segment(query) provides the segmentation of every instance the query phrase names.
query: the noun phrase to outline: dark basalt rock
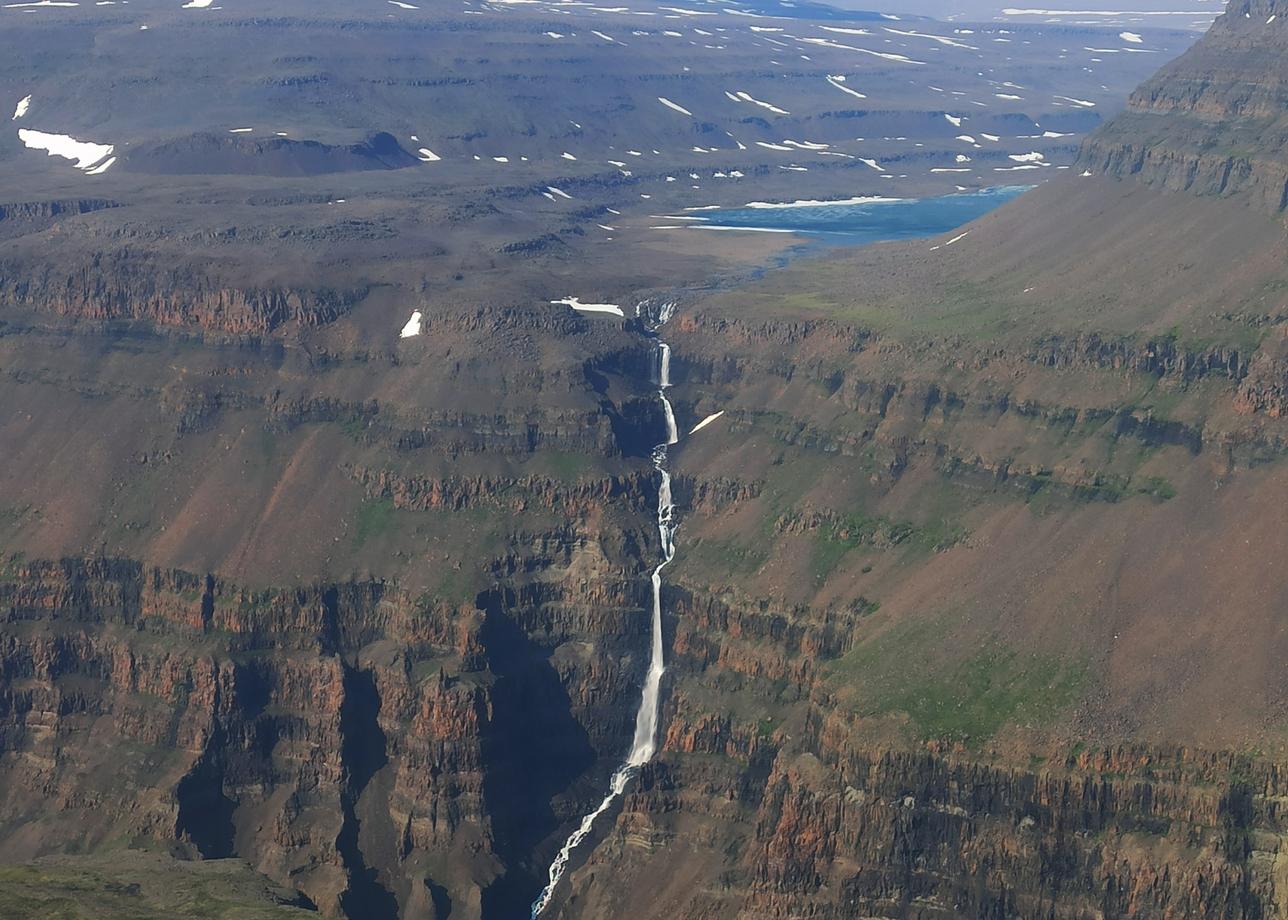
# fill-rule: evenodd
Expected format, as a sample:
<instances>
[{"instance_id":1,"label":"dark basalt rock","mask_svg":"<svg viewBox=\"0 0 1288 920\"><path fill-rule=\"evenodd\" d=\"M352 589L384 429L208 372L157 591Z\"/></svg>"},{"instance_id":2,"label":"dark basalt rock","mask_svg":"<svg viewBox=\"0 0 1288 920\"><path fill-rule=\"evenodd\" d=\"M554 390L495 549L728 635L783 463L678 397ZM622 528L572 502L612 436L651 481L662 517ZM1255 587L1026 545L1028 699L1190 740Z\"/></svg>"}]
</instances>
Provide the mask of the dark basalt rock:
<instances>
[{"instance_id":1,"label":"dark basalt rock","mask_svg":"<svg viewBox=\"0 0 1288 920\"><path fill-rule=\"evenodd\" d=\"M346 145L332 145L310 140L297 140L281 137L261 137L249 134L233 135L198 133L135 149L123 158L121 169L135 172L170 175L235 174L288 177L359 171L398 169L418 164L417 158L403 149L390 133L378 132L357 143Z\"/></svg>"}]
</instances>

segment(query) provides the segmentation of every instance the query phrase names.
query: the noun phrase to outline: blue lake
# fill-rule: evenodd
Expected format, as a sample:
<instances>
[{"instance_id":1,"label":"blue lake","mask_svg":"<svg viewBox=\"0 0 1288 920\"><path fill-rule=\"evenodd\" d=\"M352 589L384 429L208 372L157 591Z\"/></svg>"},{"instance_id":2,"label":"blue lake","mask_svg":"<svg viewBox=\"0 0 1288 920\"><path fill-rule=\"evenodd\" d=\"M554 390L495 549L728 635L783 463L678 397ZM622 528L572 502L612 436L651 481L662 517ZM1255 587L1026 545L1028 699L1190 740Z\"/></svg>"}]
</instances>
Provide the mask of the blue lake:
<instances>
[{"instance_id":1,"label":"blue lake","mask_svg":"<svg viewBox=\"0 0 1288 920\"><path fill-rule=\"evenodd\" d=\"M1028 190L1032 186L1011 186L923 199L905 199L846 204L725 209L700 212L700 216L711 226L767 230L784 230L815 235L848 245L925 237L946 233L974 220Z\"/></svg>"}]
</instances>

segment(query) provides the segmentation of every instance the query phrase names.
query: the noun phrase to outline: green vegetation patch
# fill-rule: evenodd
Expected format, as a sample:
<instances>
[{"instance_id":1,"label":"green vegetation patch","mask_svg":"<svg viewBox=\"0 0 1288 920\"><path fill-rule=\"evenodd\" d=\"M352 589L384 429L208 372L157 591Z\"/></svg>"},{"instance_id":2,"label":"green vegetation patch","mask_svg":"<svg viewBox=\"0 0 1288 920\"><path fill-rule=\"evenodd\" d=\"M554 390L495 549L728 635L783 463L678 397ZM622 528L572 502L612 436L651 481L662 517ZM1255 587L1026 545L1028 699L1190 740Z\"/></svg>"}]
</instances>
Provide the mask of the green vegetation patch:
<instances>
[{"instance_id":1,"label":"green vegetation patch","mask_svg":"<svg viewBox=\"0 0 1288 920\"><path fill-rule=\"evenodd\" d=\"M288 895L240 863L230 860L188 864L168 859L145 864L126 857L118 868L108 858L90 857L83 866L78 860L64 859L58 865L37 864L0 866L0 917L30 920L171 920L177 916L194 920L288 920L318 916L314 912L280 903Z\"/></svg>"},{"instance_id":2,"label":"green vegetation patch","mask_svg":"<svg viewBox=\"0 0 1288 920\"><path fill-rule=\"evenodd\" d=\"M360 548L370 540L377 538L388 532L394 521L396 510L392 499L386 498L365 499L359 507L353 535L353 544L355 548Z\"/></svg>"},{"instance_id":3,"label":"green vegetation patch","mask_svg":"<svg viewBox=\"0 0 1288 920\"><path fill-rule=\"evenodd\" d=\"M946 520L941 520L925 525L919 525L906 521L896 521L883 517L850 512L827 522L817 530L810 562L811 573L817 583L825 581L849 552L863 546L879 549L903 548L923 553L942 551L962 541L968 534L965 529Z\"/></svg>"},{"instance_id":4,"label":"green vegetation patch","mask_svg":"<svg viewBox=\"0 0 1288 920\"><path fill-rule=\"evenodd\" d=\"M588 455L566 451L544 450L534 454L530 462L534 470L564 481L574 481L596 471L596 461Z\"/></svg>"},{"instance_id":5,"label":"green vegetation patch","mask_svg":"<svg viewBox=\"0 0 1288 920\"><path fill-rule=\"evenodd\" d=\"M1041 728L1049 725L1081 698L1088 676L1087 664L1080 659L1016 650L997 640L963 658L944 660L936 651L944 633L943 621L917 623L894 629L860 645L832 666L833 679L854 693L852 705L862 715L906 714L915 733L921 739L943 739L978 744L993 736L1005 724L1027 724Z\"/></svg>"}]
</instances>

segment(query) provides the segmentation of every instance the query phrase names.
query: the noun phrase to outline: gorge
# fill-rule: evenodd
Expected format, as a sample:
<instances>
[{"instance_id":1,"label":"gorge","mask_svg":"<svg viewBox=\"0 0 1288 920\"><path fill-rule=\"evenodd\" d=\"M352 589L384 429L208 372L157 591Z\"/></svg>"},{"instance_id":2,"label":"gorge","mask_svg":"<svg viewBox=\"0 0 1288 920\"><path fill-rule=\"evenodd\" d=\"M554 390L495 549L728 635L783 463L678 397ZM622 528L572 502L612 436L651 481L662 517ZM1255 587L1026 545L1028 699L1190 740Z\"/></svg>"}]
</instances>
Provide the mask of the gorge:
<instances>
[{"instance_id":1,"label":"gorge","mask_svg":"<svg viewBox=\"0 0 1288 920\"><path fill-rule=\"evenodd\" d=\"M665 671L662 610L662 571L675 555L674 537L676 528L671 490L671 477L666 467L667 449L679 440L673 412L665 391L670 387L670 347L658 338L656 380L665 420L665 440L652 448L651 459L659 477L656 516L662 558L651 572L652 610L650 633L650 657L635 721L634 735L629 753L610 781L608 792L595 810L584 817L578 827L562 846L549 870L549 881L532 906L531 917L535 920L545 909L565 871L572 853L592 831L594 823L624 792L627 784L644 764L651 760L656 750L660 703L661 679ZM656 334L672 315L674 304L666 303L659 308L646 310L646 304L637 305L635 317L644 319L645 327Z\"/></svg>"},{"instance_id":2,"label":"gorge","mask_svg":"<svg viewBox=\"0 0 1288 920\"><path fill-rule=\"evenodd\" d=\"M1203 37L1145 23L944 21L798 4L375 4L287 0L259 9L224 3L0 8L0 94L17 106L0 146L0 917L504 920L515 918L1011 920L1260 919L1288 916L1288 643L1281 504L1288 500L1288 268L1284 267L1288 12L1281 0L1234 0ZM775 230L776 202L930 200L955 193L1004 202L966 224L858 247L805 245L791 234L679 229L740 209ZM96 174L22 143L19 129L109 144L117 160Z\"/></svg>"}]
</instances>

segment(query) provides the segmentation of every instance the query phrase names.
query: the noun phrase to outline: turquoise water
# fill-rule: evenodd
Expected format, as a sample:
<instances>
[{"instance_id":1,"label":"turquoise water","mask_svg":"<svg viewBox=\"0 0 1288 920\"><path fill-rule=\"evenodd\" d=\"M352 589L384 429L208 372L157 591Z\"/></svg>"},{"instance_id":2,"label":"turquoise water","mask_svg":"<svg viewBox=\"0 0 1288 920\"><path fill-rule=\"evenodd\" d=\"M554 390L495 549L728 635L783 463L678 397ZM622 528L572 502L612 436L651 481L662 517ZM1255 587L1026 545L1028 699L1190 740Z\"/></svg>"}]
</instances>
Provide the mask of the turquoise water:
<instances>
[{"instance_id":1,"label":"turquoise water","mask_svg":"<svg viewBox=\"0 0 1288 920\"><path fill-rule=\"evenodd\" d=\"M948 232L978 218L1032 187L1011 186L931 198L868 202L861 204L728 209L702 212L700 216L710 225L756 229L779 229L828 237L849 245L932 236Z\"/></svg>"}]
</instances>

